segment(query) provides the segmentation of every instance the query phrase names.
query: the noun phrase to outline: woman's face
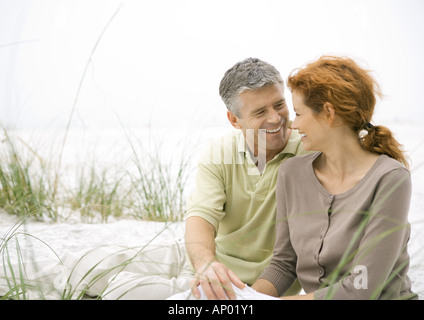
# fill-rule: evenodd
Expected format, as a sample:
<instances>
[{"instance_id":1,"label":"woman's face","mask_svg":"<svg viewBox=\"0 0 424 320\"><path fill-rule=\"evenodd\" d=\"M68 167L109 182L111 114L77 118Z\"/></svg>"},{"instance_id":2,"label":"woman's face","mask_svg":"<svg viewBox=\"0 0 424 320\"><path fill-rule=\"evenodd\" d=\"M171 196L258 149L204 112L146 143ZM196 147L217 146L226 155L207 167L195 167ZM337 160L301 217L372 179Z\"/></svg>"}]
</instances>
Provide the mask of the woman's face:
<instances>
[{"instance_id":1,"label":"woman's face","mask_svg":"<svg viewBox=\"0 0 424 320\"><path fill-rule=\"evenodd\" d=\"M305 150L312 151L322 151L323 144L328 143L328 123L318 114L309 107L305 105L303 95L297 91L292 91L292 97L293 105L296 117L292 123L292 129L298 130L302 137L301 139Z\"/></svg>"}]
</instances>

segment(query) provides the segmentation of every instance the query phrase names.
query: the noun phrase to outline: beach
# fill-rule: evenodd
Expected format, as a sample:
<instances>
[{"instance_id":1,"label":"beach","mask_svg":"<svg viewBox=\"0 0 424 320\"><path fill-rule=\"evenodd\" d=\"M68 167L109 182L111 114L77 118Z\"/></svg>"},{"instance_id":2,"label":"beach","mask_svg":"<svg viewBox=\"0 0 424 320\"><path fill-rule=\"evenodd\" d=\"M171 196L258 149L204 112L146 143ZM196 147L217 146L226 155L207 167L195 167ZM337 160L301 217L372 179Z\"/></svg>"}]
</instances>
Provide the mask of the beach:
<instances>
[{"instance_id":1,"label":"beach","mask_svg":"<svg viewBox=\"0 0 424 320\"><path fill-rule=\"evenodd\" d=\"M184 222L168 222L148 221L132 216L110 217L106 220L94 217L88 221L83 221L79 212L67 212L66 217L61 217L56 221L36 221L29 219L20 224L23 220L2 210L0 210L0 234L2 245L6 239L14 238L19 240L8 243L7 258L11 261L21 260L26 261L50 260L54 261L66 253L71 253L77 255L88 250L103 246L115 245L132 247L153 243L160 243L175 239L182 239L184 234ZM405 147L412 161L411 169L412 179L412 195L409 219L411 226L411 236L408 249L411 258L409 273L413 291L417 293L420 299L424 299L424 220L423 216L424 206L424 149L420 126L407 123L394 123L388 125L395 133L397 138ZM79 152L79 160L85 158L77 148L83 145L79 139L74 140L69 139L67 149L67 156L63 165L67 168L72 167L72 153ZM90 141L96 141L98 154L100 158L110 150L111 146L103 140L101 135ZM228 128L212 129L203 132L202 143L208 141L207 137L216 136L227 130ZM195 168L187 180L187 196L194 187L194 180ZM124 160L103 157L98 160L100 164L118 162ZM175 139L161 145L166 149L176 145ZM192 157L192 161L196 163L197 148ZM110 135L107 140L111 144L116 144L110 137L115 135ZM5 260L5 251L3 246L2 254L4 264ZM168 156L175 156L175 152L167 152ZM95 150L84 145L85 150ZM117 152L121 157L125 157L123 152ZM0 276L5 271L1 269ZM103 141L104 146L98 142ZM43 137L39 136L40 142Z\"/></svg>"}]
</instances>

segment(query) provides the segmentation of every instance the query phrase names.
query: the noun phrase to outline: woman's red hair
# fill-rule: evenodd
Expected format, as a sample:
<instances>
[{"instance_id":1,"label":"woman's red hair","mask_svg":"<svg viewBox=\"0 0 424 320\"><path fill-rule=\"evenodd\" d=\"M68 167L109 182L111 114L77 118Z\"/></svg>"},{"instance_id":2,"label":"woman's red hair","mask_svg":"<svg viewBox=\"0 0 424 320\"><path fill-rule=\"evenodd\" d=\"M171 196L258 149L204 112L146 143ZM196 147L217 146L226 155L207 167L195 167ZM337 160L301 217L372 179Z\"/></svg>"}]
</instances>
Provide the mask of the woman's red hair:
<instances>
[{"instance_id":1,"label":"woman's red hair","mask_svg":"<svg viewBox=\"0 0 424 320\"><path fill-rule=\"evenodd\" d=\"M368 134L361 138L362 145L366 150L380 154L385 154L402 163L406 167L410 167L405 153L389 129L383 126L376 126L370 125L376 103L376 97L381 97L380 87L369 71L362 68L352 59L344 57L322 56L317 60L293 71L288 78L287 84L291 91L297 91L303 95L305 104L316 112L321 112L325 103L330 103L339 117L353 130L358 133L362 130L367 130Z\"/></svg>"}]
</instances>

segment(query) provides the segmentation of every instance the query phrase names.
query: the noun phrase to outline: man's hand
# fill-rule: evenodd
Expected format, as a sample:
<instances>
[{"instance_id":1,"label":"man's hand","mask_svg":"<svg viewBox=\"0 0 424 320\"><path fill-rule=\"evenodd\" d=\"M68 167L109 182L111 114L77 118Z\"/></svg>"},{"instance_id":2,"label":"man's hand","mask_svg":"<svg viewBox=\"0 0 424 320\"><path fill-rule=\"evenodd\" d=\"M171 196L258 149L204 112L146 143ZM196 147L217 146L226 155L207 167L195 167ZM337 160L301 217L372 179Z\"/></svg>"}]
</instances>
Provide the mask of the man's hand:
<instances>
[{"instance_id":1,"label":"man's hand","mask_svg":"<svg viewBox=\"0 0 424 320\"><path fill-rule=\"evenodd\" d=\"M217 261L215 254L215 228L203 218L194 216L186 219L186 230L185 235L186 245L186 249L193 267L196 270L195 279L191 281L191 289L193 294L196 298L200 298L200 293L197 286L200 284L204 291L208 299L237 299L232 288L232 283L241 289L245 287L244 283L236 276L234 272L230 270L223 264Z\"/></svg>"},{"instance_id":2,"label":"man's hand","mask_svg":"<svg viewBox=\"0 0 424 320\"><path fill-rule=\"evenodd\" d=\"M194 296L199 299L200 297L198 286L200 284L204 291L207 298L213 300L227 300L225 299L235 300L236 296L232 288L232 283L242 290L246 285L238 278L234 272L230 270L223 264L214 260L213 262L207 264L196 272L195 277L191 282L191 289Z\"/></svg>"}]
</instances>

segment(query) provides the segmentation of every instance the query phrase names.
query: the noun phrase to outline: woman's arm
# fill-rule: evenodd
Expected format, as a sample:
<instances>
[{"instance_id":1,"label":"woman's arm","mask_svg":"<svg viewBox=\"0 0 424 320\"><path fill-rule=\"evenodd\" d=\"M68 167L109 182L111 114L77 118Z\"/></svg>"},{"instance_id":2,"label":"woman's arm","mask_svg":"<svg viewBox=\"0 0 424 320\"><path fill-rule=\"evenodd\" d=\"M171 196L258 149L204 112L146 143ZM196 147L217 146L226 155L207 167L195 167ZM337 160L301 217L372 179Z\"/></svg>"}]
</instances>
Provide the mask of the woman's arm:
<instances>
[{"instance_id":1,"label":"woman's arm","mask_svg":"<svg viewBox=\"0 0 424 320\"><path fill-rule=\"evenodd\" d=\"M258 279L252 286L253 289L261 293L269 295L275 297L279 296L278 295L277 289L275 287L272 283L265 279Z\"/></svg>"},{"instance_id":2,"label":"woman's arm","mask_svg":"<svg viewBox=\"0 0 424 320\"><path fill-rule=\"evenodd\" d=\"M362 237L359 244L359 248L354 253L353 260L349 259L344 263L350 263L350 274L325 288L315 291L315 299L375 299L379 298L384 288L392 286L394 291L399 291L400 284L406 271L408 260L406 248L410 233L410 226L408 222L408 214L411 195L411 181L410 174L406 169L401 168L389 171L378 183L373 202L365 216L364 224L358 227L358 232L362 230Z\"/></svg>"},{"instance_id":3,"label":"woman's arm","mask_svg":"<svg viewBox=\"0 0 424 320\"><path fill-rule=\"evenodd\" d=\"M284 300L314 300L314 294L313 292L308 294L302 295L286 296L280 297Z\"/></svg>"},{"instance_id":4,"label":"woman's arm","mask_svg":"<svg viewBox=\"0 0 424 320\"><path fill-rule=\"evenodd\" d=\"M258 279L252 286L252 288L261 293L262 293L275 297L279 296L278 295L277 289L275 287L272 283L265 279ZM284 296L280 297L281 299L286 300L314 300L314 296L313 292L308 294L300 295Z\"/></svg>"},{"instance_id":5,"label":"woman's arm","mask_svg":"<svg viewBox=\"0 0 424 320\"><path fill-rule=\"evenodd\" d=\"M284 174L284 164L282 164L279 170L276 186L276 200L277 204L276 221L276 237L273 256L269 265L263 272L257 281L255 282L254 287L259 292L275 296L281 296L292 286L296 279L296 268L297 256L291 244L290 235L286 210L286 200Z\"/></svg>"}]
</instances>

